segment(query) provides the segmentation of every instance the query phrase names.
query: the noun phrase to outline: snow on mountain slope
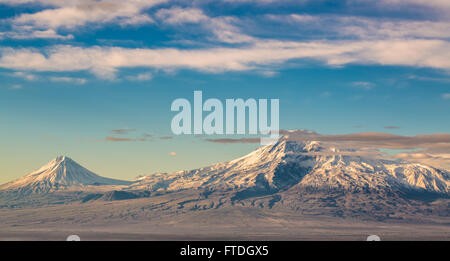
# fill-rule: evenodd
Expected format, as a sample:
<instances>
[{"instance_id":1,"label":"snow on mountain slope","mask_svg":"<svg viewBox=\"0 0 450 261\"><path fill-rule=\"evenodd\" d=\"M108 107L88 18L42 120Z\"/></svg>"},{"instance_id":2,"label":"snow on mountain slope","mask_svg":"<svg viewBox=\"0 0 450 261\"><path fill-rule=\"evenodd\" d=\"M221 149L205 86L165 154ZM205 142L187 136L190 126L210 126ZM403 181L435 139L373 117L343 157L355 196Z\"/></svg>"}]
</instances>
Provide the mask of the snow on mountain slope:
<instances>
[{"instance_id":1,"label":"snow on mountain slope","mask_svg":"<svg viewBox=\"0 0 450 261\"><path fill-rule=\"evenodd\" d=\"M384 190L397 191L415 190L449 195L450 176L449 172L421 164L387 160L376 157L372 154L366 154L353 148L338 148L332 143L312 141L295 141L284 135L277 143L262 147L243 157L230 161L194 170L169 173L159 173L141 177L133 182L117 180L101 177L91 172L67 157L61 156L56 158L38 170L22 178L0 186L0 191L15 191L22 195L34 193L46 193L56 191L84 191L90 193L102 193L106 191L125 191L139 195L147 195L151 192L172 192L192 189L206 191L210 193L217 191L226 191L238 198L245 198L272 194L289 190L303 189L349 191L380 191ZM115 188L100 185L122 185Z\"/></svg>"},{"instance_id":2,"label":"snow on mountain slope","mask_svg":"<svg viewBox=\"0 0 450 261\"><path fill-rule=\"evenodd\" d=\"M331 189L352 190L368 189L372 190L387 189L412 189L440 193L449 193L450 176L448 172L424 165L399 161L390 161L371 156L359 154L353 149L338 149L329 143L313 141L304 142L291 140L287 137L283 137L277 143L262 147L243 157L224 163L220 163L207 167L189 171L181 171L173 173L159 173L140 178L130 188L155 191L175 191L185 189L206 189L210 191L219 189L223 190L232 189L238 191L248 189L271 192L285 190L294 186Z\"/></svg>"},{"instance_id":3,"label":"snow on mountain slope","mask_svg":"<svg viewBox=\"0 0 450 261\"><path fill-rule=\"evenodd\" d=\"M273 172L284 155L281 147L273 147L267 146L258 149L244 157L228 162L220 163L210 166L194 170L186 171L181 171L173 173L158 173L142 177L131 187L137 189L164 190L176 190L203 187L218 188L237 188L255 186L256 178L261 172Z\"/></svg>"},{"instance_id":4,"label":"snow on mountain slope","mask_svg":"<svg viewBox=\"0 0 450 261\"><path fill-rule=\"evenodd\" d=\"M59 156L54 159L39 169L19 179L2 185L0 185L0 190L7 191L16 191L21 194L40 193L45 193L69 188L70 187L82 187L92 185L127 185L131 182L101 177L83 167L68 157L64 156Z\"/></svg>"}]
</instances>

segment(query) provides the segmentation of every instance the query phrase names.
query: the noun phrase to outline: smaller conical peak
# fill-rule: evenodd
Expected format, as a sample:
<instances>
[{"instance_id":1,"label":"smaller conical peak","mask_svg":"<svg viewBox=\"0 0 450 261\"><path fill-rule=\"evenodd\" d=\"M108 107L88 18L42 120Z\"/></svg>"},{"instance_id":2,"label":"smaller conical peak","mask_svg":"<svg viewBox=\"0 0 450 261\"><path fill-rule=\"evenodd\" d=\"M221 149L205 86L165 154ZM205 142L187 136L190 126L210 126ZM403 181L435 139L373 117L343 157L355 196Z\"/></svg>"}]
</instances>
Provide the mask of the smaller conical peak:
<instances>
[{"instance_id":1,"label":"smaller conical peak","mask_svg":"<svg viewBox=\"0 0 450 261\"><path fill-rule=\"evenodd\" d=\"M58 156L54 159L54 161L59 162L68 161L66 160L71 160L68 156L62 155Z\"/></svg>"},{"instance_id":2,"label":"smaller conical peak","mask_svg":"<svg viewBox=\"0 0 450 261\"><path fill-rule=\"evenodd\" d=\"M65 165L65 164L74 162L72 159L64 155L60 155L53 159L45 165L41 167L41 169L46 168L52 168L56 166L58 166Z\"/></svg>"}]
</instances>

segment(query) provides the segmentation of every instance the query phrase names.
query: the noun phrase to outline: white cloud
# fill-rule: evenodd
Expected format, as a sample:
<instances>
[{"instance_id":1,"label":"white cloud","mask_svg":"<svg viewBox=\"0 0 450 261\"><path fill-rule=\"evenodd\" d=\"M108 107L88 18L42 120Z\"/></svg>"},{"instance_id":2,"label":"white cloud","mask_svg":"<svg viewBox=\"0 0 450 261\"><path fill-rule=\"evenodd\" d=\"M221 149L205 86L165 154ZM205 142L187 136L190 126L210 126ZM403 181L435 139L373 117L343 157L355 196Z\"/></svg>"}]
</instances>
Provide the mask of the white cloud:
<instances>
[{"instance_id":1,"label":"white cloud","mask_svg":"<svg viewBox=\"0 0 450 261\"><path fill-rule=\"evenodd\" d=\"M49 77L50 81L55 82L60 82L73 83L80 84L84 84L88 81L84 78L70 77Z\"/></svg>"},{"instance_id":2,"label":"white cloud","mask_svg":"<svg viewBox=\"0 0 450 261\"><path fill-rule=\"evenodd\" d=\"M32 32L30 36L32 38L43 38L62 39L73 39L73 35L69 34L65 36L60 35L55 32L54 30L50 29L46 30L37 30Z\"/></svg>"},{"instance_id":3,"label":"white cloud","mask_svg":"<svg viewBox=\"0 0 450 261\"><path fill-rule=\"evenodd\" d=\"M415 162L419 162L433 166L440 167L446 169L450 169L450 154L446 153L430 153L425 150L425 151L414 152L410 153L400 153L394 156L397 158L409 161Z\"/></svg>"},{"instance_id":4,"label":"white cloud","mask_svg":"<svg viewBox=\"0 0 450 261\"><path fill-rule=\"evenodd\" d=\"M29 81L33 81L38 79L38 76L35 75L30 73L24 72L19 72L21 71L12 73L13 76L17 77L22 78Z\"/></svg>"},{"instance_id":5,"label":"white cloud","mask_svg":"<svg viewBox=\"0 0 450 261\"><path fill-rule=\"evenodd\" d=\"M240 22L237 18L228 16L210 17L204 14L202 10L198 9L190 8L173 7L169 9L161 9L156 13L156 17L164 23L172 25L180 25L188 23L200 24L205 28L212 32L215 37L215 40L226 43L242 43L254 41L254 38L241 32L239 28L232 24Z\"/></svg>"},{"instance_id":6,"label":"white cloud","mask_svg":"<svg viewBox=\"0 0 450 261\"><path fill-rule=\"evenodd\" d=\"M393 5L408 5L415 4L424 6L438 9L441 8L450 8L450 2L447 0L384 0L380 1L382 4Z\"/></svg>"},{"instance_id":7,"label":"white cloud","mask_svg":"<svg viewBox=\"0 0 450 261\"><path fill-rule=\"evenodd\" d=\"M204 21L208 21L209 17L205 15L201 9L173 7L169 9L161 9L156 13L156 17L157 17L164 22L170 24L196 23Z\"/></svg>"},{"instance_id":8,"label":"white cloud","mask_svg":"<svg viewBox=\"0 0 450 261\"><path fill-rule=\"evenodd\" d=\"M74 71L89 70L98 76L104 78L114 78L117 69L129 67L145 67L161 69L171 69L186 68L204 71L216 72L225 71L240 71L260 69L267 69L274 65L294 59L311 59L322 61L331 66L342 66L350 63L357 64L397 65L404 66L427 67L450 70L450 43L442 40L425 40L389 40L367 41L314 41L310 42L278 41L259 41L247 47L235 48L227 48L191 49L185 50L173 48L145 49L137 49L114 47L94 47L86 48L63 45L49 48L45 53L29 48L18 49L8 48L1 49L0 67L16 70L27 71Z\"/></svg>"},{"instance_id":9,"label":"white cloud","mask_svg":"<svg viewBox=\"0 0 450 261\"><path fill-rule=\"evenodd\" d=\"M148 81L152 79L152 74L149 72L145 73L141 73L134 76L128 76L127 79L131 81Z\"/></svg>"},{"instance_id":10,"label":"white cloud","mask_svg":"<svg viewBox=\"0 0 450 261\"><path fill-rule=\"evenodd\" d=\"M366 39L395 38L406 38L410 37L421 38L433 38L444 39L450 37L450 23L441 21L418 21L396 20L391 20L385 19L381 20L365 18L349 17L339 17L335 19L337 25L336 30L342 35L358 36L358 37Z\"/></svg>"},{"instance_id":11,"label":"white cloud","mask_svg":"<svg viewBox=\"0 0 450 261\"><path fill-rule=\"evenodd\" d=\"M347 0L346 3L350 6L356 3L357 4L363 3L370 4L376 4L384 6L398 6L402 7L414 5L422 6L432 8L438 9L445 8L450 8L450 2L447 0L375 0L377 1L371 0ZM241 3L269 4L273 3L277 4L280 2L291 2L294 4L305 4L311 2L316 2L313 0L295 0L297 1L291 0L223 0L224 2Z\"/></svg>"},{"instance_id":12,"label":"white cloud","mask_svg":"<svg viewBox=\"0 0 450 261\"><path fill-rule=\"evenodd\" d=\"M365 90L370 90L374 88L375 84L370 82L360 81L356 81L351 83L353 87Z\"/></svg>"},{"instance_id":13,"label":"white cloud","mask_svg":"<svg viewBox=\"0 0 450 261\"><path fill-rule=\"evenodd\" d=\"M46 8L42 10L32 13L22 13L12 18L0 20L0 22L6 22L12 26L11 31L0 33L0 38L27 39L54 39L65 40L74 38L72 34L62 35L57 32L60 29L74 29L90 23L100 24L113 22L122 26L137 25L154 22L152 17L142 12L156 5L168 1L166 0L129 0L125 1L119 0L73 0L69 1L49 0L20 0L16 1L4 0L0 0L0 3L15 5L27 3L36 3Z\"/></svg>"},{"instance_id":14,"label":"white cloud","mask_svg":"<svg viewBox=\"0 0 450 261\"><path fill-rule=\"evenodd\" d=\"M52 29L44 30L31 30L33 29L28 27L22 26L18 27L15 28L21 28L10 32L5 32L0 35L0 38L24 39L58 39L63 40L72 39L74 38L72 34L65 35L61 35Z\"/></svg>"},{"instance_id":15,"label":"white cloud","mask_svg":"<svg viewBox=\"0 0 450 261\"><path fill-rule=\"evenodd\" d=\"M278 72L277 71L267 70L263 70L259 73L262 75L269 78L272 77L274 77L278 75Z\"/></svg>"},{"instance_id":16,"label":"white cloud","mask_svg":"<svg viewBox=\"0 0 450 261\"><path fill-rule=\"evenodd\" d=\"M274 2L289 1L287 0L223 0L224 2L237 3L247 3L264 4L269 4ZM312 0L297 0L297 2L307 2Z\"/></svg>"},{"instance_id":17,"label":"white cloud","mask_svg":"<svg viewBox=\"0 0 450 261\"><path fill-rule=\"evenodd\" d=\"M13 5L17 5L22 4L35 2L37 0L0 0L0 3L5 4Z\"/></svg>"},{"instance_id":18,"label":"white cloud","mask_svg":"<svg viewBox=\"0 0 450 261\"><path fill-rule=\"evenodd\" d=\"M291 18L295 21L300 22L314 22L319 20L320 18L317 16L307 15L301 14L303 15L297 14L291 14L290 17Z\"/></svg>"},{"instance_id":19,"label":"white cloud","mask_svg":"<svg viewBox=\"0 0 450 261\"><path fill-rule=\"evenodd\" d=\"M83 26L88 23L104 23L122 19L128 19L128 22L132 21L136 16L139 17L136 21L141 22L149 17L144 18L141 13L143 10L154 6L166 0L129 0L125 1L119 0L101 0L97 1L91 0L61 1L44 1L35 1L40 3L53 5L55 8L42 10L35 13L24 13L13 19L13 24L22 24L31 25L38 28L54 29L61 28L74 28L79 26Z\"/></svg>"},{"instance_id":20,"label":"white cloud","mask_svg":"<svg viewBox=\"0 0 450 261\"><path fill-rule=\"evenodd\" d=\"M140 25L145 24L154 23L154 20L149 16L145 14L141 14L143 15L138 15L120 20L119 22L121 26L134 25Z\"/></svg>"},{"instance_id":21,"label":"white cloud","mask_svg":"<svg viewBox=\"0 0 450 261\"><path fill-rule=\"evenodd\" d=\"M298 33L305 29L311 35L310 31L314 30L317 35L321 33L329 37L356 37L367 40L386 39L423 38L447 39L450 38L450 21L416 20L409 20L394 18L375 18L355 16L325 15L314 15L316 16L295 14L283 15L274 15L270 14L265 16L268 20L287 25L295 25ZM280 26L281 31L284 27Z\"/></svg>"},{"instance_id":22,"label":"white cloud","mask_svg":"<svg viewBox=\"0 0 450 261\"><path fill-rule=\"evenodd\" d=\"M443 95L442 93L442 98L446 100L450 100L450 93L444 93Z\"/></svg>"},{"instance_id":23,"label":"white cloud","mask_svg":"<svg viewBox=\"0 0 450 261\"><path fill-rule=\"evenodd\" d=\"M208 22L204 24L205 27L210 29L219 41L226 43L247 43L251 42L256 41L256 38L243 33L242 34L241 30L237 27L232 24L238 22L238 19L231 17L221 17L217 18L211 18Z\"/></svg>"}]
</instances>

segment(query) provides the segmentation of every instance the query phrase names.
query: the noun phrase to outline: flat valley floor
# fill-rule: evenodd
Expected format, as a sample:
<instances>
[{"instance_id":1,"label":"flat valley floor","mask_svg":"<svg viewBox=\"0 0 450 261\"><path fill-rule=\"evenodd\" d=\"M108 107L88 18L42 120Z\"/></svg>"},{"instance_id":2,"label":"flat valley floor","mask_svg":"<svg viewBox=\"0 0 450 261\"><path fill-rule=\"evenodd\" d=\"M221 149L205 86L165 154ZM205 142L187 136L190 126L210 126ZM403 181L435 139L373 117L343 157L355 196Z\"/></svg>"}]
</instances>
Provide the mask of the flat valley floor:
<instances>
[{"instance_id":1,"label":"flat valley floor","mask_svg":"<svg viewBox=\"0 0 450 261\"><path fill-rule=\"evenodd\" d=\"M396 220L372 221L352 218L330 217L319 215L303 215L298 212L275 209L266 209L235 206L211 210L187 211L154 211L145 208L145 201L134 200L132 205L129 201L107 202L101 202L86 204L75 204L17 209L0 208L0 240L26 240L39 241L44 240L59 241L64 240L71 234L79 235L82 240L99 240L104 241L117 240L253 240L366 240L368 235L376 234L383 240L450 240L450 219L446 217L431 218L412 220Z\"/></svg>"}]
</instances>

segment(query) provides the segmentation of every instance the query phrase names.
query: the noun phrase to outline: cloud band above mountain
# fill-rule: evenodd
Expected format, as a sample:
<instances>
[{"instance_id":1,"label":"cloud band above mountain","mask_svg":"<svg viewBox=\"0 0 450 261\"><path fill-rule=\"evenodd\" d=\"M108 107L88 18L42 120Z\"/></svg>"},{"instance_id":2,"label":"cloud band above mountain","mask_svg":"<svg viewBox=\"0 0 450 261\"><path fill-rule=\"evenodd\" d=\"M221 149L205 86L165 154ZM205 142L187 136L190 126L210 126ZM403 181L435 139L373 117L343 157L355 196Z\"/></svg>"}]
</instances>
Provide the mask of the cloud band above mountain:
<instances>
[{"instance_id":1,"label":"cloud band above mountain","mask_svg":"<svg viewBox=\"0 0 450 261\"><path fill-rule=\"evenodd\" d=\"M281 130L279 134L287 135L290 140L303 141L320 141L335 144L336 147L356 148L358 154L363 153L377 153L372 150L375 149L415 150L411 152L401 152L393 157L409 160L413 160L447 168L450 167L450 157L448 153L450 150L450 133L427 134L423 135L408 136L396 135L387 133L371 132L367 132L339 135L322 135L315 132L302 130L292 131ZM217 139L205 139L209 142L227 144L231 144L260 143L260 138L219 138Z\"/></svg>"},{"instance_id":2,"label":"cloud band above mountain","mask_svg":"<svg viewBox=\"0 0 450 261\"><path fill-rule=\"evenodd\" d=\"M250 46L242 48L218 48L183 50L174 48L152 49L137 49L113 47L92 47L86 48L63 45L53 47L44 52L28 48L17 49L13 48L1 48L0 68L29 71L90 71L100 77L107 78L113 78L117 69L131 67L149 67L159 69L168 69L187 68L210 72L255 70L297 59L310 59L320 61L330 66L340 66L348 64L369 64L400 65L437 68L442 69L450 69L450 43L440 40L350 41L287 42L274 40L254 43Z\"/></svg>"}]
</instances>

